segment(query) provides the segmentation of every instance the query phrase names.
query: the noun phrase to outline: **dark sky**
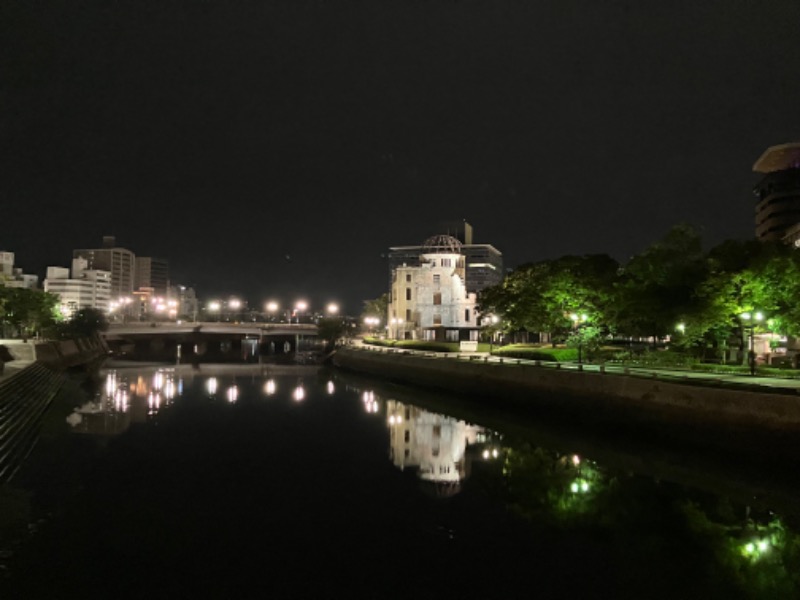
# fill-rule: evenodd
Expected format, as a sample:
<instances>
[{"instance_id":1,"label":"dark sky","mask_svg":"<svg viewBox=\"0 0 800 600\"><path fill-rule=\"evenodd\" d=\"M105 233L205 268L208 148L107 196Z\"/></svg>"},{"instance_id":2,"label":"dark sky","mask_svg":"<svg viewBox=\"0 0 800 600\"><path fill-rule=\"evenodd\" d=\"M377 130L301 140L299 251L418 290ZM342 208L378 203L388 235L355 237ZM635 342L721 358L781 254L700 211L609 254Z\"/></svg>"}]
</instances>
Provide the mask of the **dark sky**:
<instances>
[{"instance_id":1,"label":"dark sky","mask_svg":"<svg viewBox=\"0 0 800 600\"><path fill-rule=\"evenodd\" d=\"M568 254L607 253L624 262L681 221L702 227L707 244L753 236L752 165L767 146L800 139L800 4L796 0L604 1L595 0L398 2L138 1L68 2L2 2L0 13L0 250L16 251L18 266L42 276L47 265L69 265L73 248L96 247L107 233L138 254L168 258L175 282L196 286L201 299L225 293L243 294L253 305L272 295L288 303L302 294L317 305L336 298L357 315L362 301L387 291L386 247L416 244L439 231L441 221L465 219L474 225L477 242L492 243L504 253L508 266Z\"/></svg>"}]
</instances>

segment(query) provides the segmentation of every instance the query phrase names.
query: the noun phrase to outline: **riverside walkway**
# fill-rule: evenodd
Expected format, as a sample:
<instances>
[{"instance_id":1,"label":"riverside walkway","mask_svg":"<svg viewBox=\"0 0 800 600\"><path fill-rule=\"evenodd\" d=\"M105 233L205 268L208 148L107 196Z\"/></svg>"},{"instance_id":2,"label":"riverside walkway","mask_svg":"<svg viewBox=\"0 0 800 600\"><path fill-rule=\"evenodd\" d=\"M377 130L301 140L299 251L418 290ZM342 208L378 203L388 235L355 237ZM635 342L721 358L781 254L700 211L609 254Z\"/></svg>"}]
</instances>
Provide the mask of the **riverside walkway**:
<instances>
[{"instance_id":1,"label":"riverside walkway","mask_svg":"<svg viewBox=\"0 0 800 600\"><path fill-rule=\"evenodd\" d=\"M447 360L474 361L498 365L515 366L526 365L568 371L593 373L661 380L666 382L700 386L795 395L800 393L800 370L797 378L742 374L730 374L696 371L688 369L629 366L608 363L602 364L532 360L493 356L486 352L455 352L449 353L402 349L367 345L360 340L356 340L348 347L360 350L388 354L400 354L420 356L434 360Z\"/></svg>"}]
</instances>

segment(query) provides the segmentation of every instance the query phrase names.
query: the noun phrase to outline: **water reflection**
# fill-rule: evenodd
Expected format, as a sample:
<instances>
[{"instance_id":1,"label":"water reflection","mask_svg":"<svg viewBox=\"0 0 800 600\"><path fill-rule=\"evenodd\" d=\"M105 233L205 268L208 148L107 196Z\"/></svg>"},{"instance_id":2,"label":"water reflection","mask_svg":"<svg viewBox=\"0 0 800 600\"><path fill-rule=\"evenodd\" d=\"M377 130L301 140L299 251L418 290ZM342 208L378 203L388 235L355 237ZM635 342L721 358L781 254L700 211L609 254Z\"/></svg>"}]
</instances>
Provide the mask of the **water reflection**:
<instances>
[{"instance_id":1,"label":"water reflection","mask_svg":"<svg viewBox=\"0 0 800 600\"><path fill-rule=\"evenodd\" d=\"M511 436L415 405L413 396L392 392L391 399L380 387L354 386L347 379L286 376L255 370L237 376L217 375L168 368L152 371L108 371L96 397L69 416L75 432L108 435L124 431L130 424L154 419L186 393L192 401L213 401L237 411L249 402L265 407L303 403L303 409L291 412L307 414L315 399L324 396L326 407L349 406L370 416L364 420L368 427L387 428L389 462L399 470L413 469L425 492L438 498L464 497L473 486L501 499L510 510L553 539L588 539L614 554L614 562L628 567L632 572L651 573L655 564L678 576L690 574L715 591L754 597L796 597L800 588L800 538L795 532L796 524L760 504L758 509L718 493L651 476L642 460L640 472L595 460L586 447L580 452L566 440L558 451L537 443L535 434Z\"/></svg>"},{"instance_id":2,"label":"water reflection","mask_svg":"<svg viewBox=\"0 0 800 600\"><path fill-rule=\"evenodd\" d=\"M153 417L163 408L170 405L174 399L183 393L183 379L177 376L174 368L163 368L147 374L138 371L112 370L106 372L104 381L94 398L84 403L66 418L74 433L102 435L114 435L124 432L132 423L145 422Z\"/></svg>"}]
</instances>

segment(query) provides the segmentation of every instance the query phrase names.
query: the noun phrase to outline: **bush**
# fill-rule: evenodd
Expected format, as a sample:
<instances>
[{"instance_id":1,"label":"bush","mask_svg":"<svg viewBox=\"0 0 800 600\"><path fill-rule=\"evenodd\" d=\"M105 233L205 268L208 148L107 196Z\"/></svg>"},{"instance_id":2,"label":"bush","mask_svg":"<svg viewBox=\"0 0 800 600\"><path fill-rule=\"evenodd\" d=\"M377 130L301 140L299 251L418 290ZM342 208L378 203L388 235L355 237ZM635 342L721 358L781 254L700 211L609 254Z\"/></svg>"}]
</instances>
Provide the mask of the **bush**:
<instances>
[{"instance_id":1,"label":"bush","mask_svg":"<svg viewBox=\"0 0 800 600\"><path fill-rule=\"evenodd\" d=\"M524 359L531 360L538 360L560 362L575 361L578 357L578 352L577 348L549 348L524 344L513 344L495 349L492 354L498 356Z\"/></svg>"},{"instance_id":2,"label":"bush","mask_svg":"<svg viewBox=\"0 0 800 600\"><path fill-rule=\"evenodd\" d=\"M685 353L672 350L647 350L631 356L621 353L622 362L633 365L667 368L691 368L698 363L697 358Z\"/></svg>"}]
</instances>

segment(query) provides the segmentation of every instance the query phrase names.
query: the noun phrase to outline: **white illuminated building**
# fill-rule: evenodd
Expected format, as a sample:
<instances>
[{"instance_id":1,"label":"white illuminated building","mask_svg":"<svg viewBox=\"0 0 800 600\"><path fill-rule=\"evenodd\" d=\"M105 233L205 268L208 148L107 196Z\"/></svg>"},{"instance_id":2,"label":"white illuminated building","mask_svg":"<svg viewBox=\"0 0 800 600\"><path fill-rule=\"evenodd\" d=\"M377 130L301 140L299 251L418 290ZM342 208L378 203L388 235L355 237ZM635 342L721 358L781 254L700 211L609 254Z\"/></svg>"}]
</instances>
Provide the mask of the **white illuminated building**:
<instances>
[{"instance_id":1,"label":"white illuminated building","mask_svg":"<svg viewBox=\"0 0 800 600\"><path fill-rule=\"evenodd\" d=\"M15 288L36 289L38 286L38 276L36 275L23 273L22 269L15 266L15 253L4 251L0 253L0 286Z\"/></svg>"},{"instance_id":2,"label":"white illuminated building","mask_svg":"<svg viewBox=\"0 0 800 600\"><path fill-rule=\"evenodd\" d=\"M460 481L468 475L466 451L467 446L475 443L482 428L468 424L463 421L437 414L390 399L386 403L386 408L390 438L390 458L398 468L417 467L419 479L435 484L437 495L447 495L457 493L460 488Z\"/></svg>"},{"instance_id":3,"label":"white illuminated building","mask_svg":"<svg viewBox=\"0 0 800 600\"><path fill-rule=\"evenodd\" d=\"M461 252L461 242L452 236L440 235L428 239L423 245L419 266L399 266L393 271L391 297L388 312L388 324L389 337L393 339L418 339L444 341L478 340L479 326L476 311L476 294L467 292L465 282L465 258Z\"/></svg>"},{"instance_id":4,"label":"white illuminated building","mask_svg":"<svg viewBox=\"0 0 800 600\"><path fill-rule=\"evenodd\" d=\"M44 287L45 291L58 295L61 312L66 316L70 316L80 309L92 308L105 312L109 310L111 290L111 275L110 271L87 269L87 261L82 258L75 258L72 262L72 273L65 267L48 267Z\"/></svg>"}]
</instances>

